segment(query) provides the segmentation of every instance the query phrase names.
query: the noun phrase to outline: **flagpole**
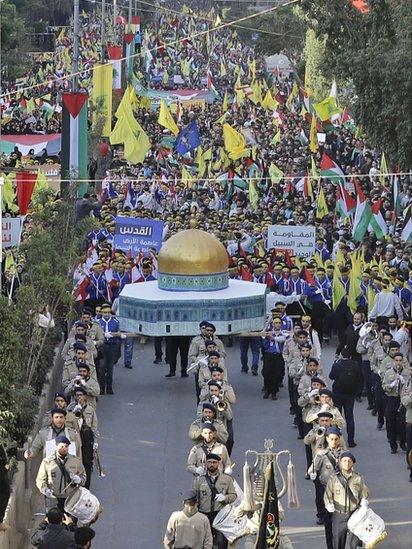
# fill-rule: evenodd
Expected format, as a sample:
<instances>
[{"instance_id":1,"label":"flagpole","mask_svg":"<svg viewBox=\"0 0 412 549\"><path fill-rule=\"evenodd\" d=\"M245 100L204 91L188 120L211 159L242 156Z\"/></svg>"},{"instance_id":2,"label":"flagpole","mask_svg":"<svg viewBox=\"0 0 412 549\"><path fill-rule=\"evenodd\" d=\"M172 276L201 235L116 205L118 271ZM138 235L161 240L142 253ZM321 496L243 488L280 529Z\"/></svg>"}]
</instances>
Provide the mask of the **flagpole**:
<instances>
[{"instance_id":1,"label":"flagpole","mask_svg":"<svg viewBox=\"0 0 412 549\"><path fill-rule=\"evenodd\" d=\"M79 0L74 0L74 11L73 18L74 16L73 33L73 47L72 62L73 70L72 91L77 93L78 89L78 72L79 68L78 64L79 50Z\"/></svg>"},{"instance_id":2,"label":"flagpole","mask_svg":"<svg viewBox=\"0 0 412 549\"><path fill-rule=\"evenodd\" d=\"M3 194L4 179L5 178L1 177L0 178L0 296L2 292L2 277L3 255L3 246L2 241L3 243L2 219Z\"/></svg>"},{"instance_id":3,"label":"flagpole","mask_svg":"<svg viewBox=\"0 0 412 549\"><path fill-rule=\"evenodd\" d=\"M105 52L106 30L106 25L105 21L106 13L106 0L102 0L101 15L102 19L101 24L101 61L104 62L105 58Z\"/></svg>"}]
</instances>

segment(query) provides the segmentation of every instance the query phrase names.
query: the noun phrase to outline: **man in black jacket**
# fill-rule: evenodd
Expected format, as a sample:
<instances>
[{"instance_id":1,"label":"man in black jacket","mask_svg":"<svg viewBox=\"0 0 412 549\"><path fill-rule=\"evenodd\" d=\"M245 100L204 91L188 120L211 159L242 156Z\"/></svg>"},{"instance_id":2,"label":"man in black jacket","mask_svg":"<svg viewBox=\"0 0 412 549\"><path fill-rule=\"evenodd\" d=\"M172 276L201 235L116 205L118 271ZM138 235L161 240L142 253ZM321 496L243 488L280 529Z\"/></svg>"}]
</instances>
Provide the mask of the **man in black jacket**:
<instances>
[{"instance_id":1,"label":"man in black jacket","mask_svg":"<svg viewBox=\"0 0 412 549\"><path fill-rule=\"evenodd\" d=\"M332 388L334 403L341 413L343 408L347 425L348 439L348 444L351 448L356 446L354 439L355 430L354 415L353 413L355 398L363 386L363 379L360 362L351 359L351 351L345 346L341 352L341 358L336 361L333 365L329 376L334 382Z\"/></svg>"},{"instance_id":2,"label":"man in black jacket","mask_svg":"<svg viewBox=\"0 0 412 549\"><path fill-rule=\"evenodd\" d=\"M47 513L47 517L45 521L42 521L32 533L31 538L31 544L40 549L68 549L74 542L74 534L68 530L65 524L63 524L64 513L56 507L52 507Z\"/></svg>"}]
</instances>

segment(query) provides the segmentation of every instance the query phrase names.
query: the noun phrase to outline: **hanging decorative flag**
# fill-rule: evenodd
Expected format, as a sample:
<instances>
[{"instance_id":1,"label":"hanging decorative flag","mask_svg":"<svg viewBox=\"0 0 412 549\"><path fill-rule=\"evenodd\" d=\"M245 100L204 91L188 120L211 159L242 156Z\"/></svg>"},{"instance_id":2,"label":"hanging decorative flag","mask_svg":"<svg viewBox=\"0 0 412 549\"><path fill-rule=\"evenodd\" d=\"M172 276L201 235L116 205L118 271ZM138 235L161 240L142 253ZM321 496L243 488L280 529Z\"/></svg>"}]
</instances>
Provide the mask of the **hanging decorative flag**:
<instances>
[{"instance_id":1,"label":"hanging decorative flag","mask_svg":"<svg viewBox=\"0 0 412 549\"><path fill-rule=\"evenodd\" d=\"M37 178L37 173L22 172L18 172L16 176L17 186L17 201L19 208L20 214L24 217L27 213L28 209Z\"/></svg>"},{"instance_id":2,"label":"hanging decorative flag","mask_svg":"<svg viewBox=\"0 0 412 549\"><path fill-rule=\"evenodd\" d=\"M87 106L88 94L84 92L64 92L62 95L63 108L62 115L62 141L61 164L62 180L68 180L72 178L86 180L88 175L87 168ZM78 195L81 196L87 191L87 183L83 183L78 189Z\"/></svg>"},{"instance_id":3,"label":"hanging decorative flag","mask_svg":"<svg viewBox=\"0 0 412 549\"><path fill-rule=\"evenodd\" d=\"M122 87L121 83L122 81L122 66L121 62L122 58L122 46L108 45L107 48L109 60L113 67L113 90L120 90Z\"/></svg>"}]
</instances>

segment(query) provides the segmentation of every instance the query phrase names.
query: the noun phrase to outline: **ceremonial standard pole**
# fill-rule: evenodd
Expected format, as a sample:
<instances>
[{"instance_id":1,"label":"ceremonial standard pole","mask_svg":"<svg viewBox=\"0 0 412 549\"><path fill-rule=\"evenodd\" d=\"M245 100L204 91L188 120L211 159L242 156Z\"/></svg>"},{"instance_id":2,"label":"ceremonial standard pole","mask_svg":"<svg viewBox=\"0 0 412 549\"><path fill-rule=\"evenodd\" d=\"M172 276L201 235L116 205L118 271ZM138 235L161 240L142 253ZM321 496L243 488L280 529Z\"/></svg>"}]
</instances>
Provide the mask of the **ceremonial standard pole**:
<instances>
[{"instance_id":1,"label":"ceremonial standard pole","mask_svg":"<svg viewBox=\"0 0 412 549\"><path fill-rule=\"evenodd\" d=\"M72 61L73 70L72 91L77 93L78 89L78 70L79 64L78 66L79 48L79 0L74 0L74 27L73 32L74 30L73 43L73 63Z\"/></svg>"},{"instance_id":2,"label":"ceremonial standard pole","mask_svg":"<svg viewBox=\"0 0 412 549\"><path fill-rule=\"evenodd\" d=\"M102 0L101 15L102 19L101 24L101 61L103 62L105 59L105 53L106 31L106 24L105 20L106 14L106 0Z\"/></svg>"}]
</instances>

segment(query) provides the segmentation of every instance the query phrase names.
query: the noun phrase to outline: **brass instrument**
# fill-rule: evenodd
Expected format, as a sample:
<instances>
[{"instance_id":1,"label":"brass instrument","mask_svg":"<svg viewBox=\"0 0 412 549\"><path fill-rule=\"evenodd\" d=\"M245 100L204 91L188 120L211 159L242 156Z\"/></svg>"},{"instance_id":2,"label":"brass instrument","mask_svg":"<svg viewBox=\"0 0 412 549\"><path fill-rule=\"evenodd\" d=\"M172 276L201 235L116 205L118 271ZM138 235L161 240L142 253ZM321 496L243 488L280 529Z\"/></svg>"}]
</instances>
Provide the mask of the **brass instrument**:
<instances>
[{"instance_id":1,"label":"brass instrument","mask_svg":"<svg viewBox=\"0 0 412 549\"><path fill-rule=\"evenodd\" d=\"M192 372L196 373L200 368L202 365L205 366L208 364L208 357L201 355L200 357L187 368L187 373L191 373Z\"/></svg>"},{"instance_id":2,"label":"brass instrument","mask_svg":"<svg viewBox=\"0 0 412 549\"><path fill-rule=\"evenodd\" d=\"M227 403L223 400L221 399L217 402L216 407L219 412L223 412L226 411L227 407Z\"/></svg>"},{"instance_id":3,"label":"brass instrument","mask_svg":"<svg viewBox=\"0 0 412 549\"><path fill-rule=\"evenodd\" d=\"M103 478L104 476L105 478L106 474L101 464L100 457L97 449L94 449L93 453L94 457L94 462L96 465L98 472L99 477Z\"/></svg>"}]
</instances>

